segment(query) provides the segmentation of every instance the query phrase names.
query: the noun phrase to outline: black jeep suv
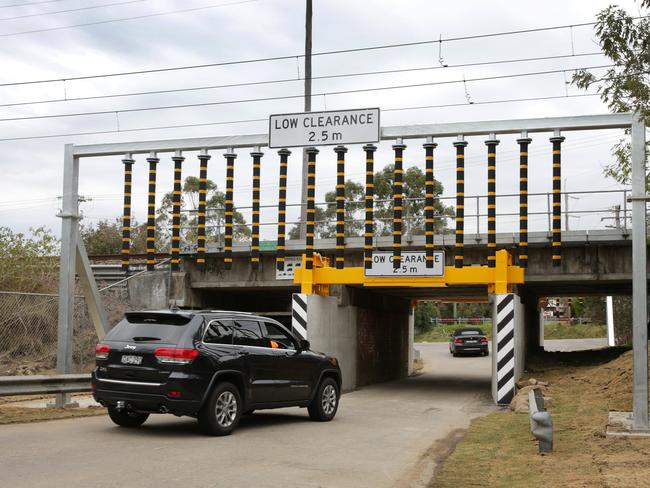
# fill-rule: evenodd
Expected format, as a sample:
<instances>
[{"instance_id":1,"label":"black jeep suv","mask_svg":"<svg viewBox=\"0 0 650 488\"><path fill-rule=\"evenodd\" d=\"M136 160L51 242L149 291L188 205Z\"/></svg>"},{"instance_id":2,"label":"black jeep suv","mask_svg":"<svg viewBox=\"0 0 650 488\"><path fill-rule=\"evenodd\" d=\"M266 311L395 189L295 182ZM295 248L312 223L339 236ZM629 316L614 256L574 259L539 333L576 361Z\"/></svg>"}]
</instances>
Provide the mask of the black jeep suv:
<instances>
[{"instance_id":1,"label":"black jeep suv","mask_svg":"<svg viewBox=\"0 0 650 488\"><path fill-rule=\"evenodd\" d=\"M110 418L119 426L139 427L151 413L171 413L178 416L188 415L197 418L202 430L211 435L229 435L237 425L242 415L254 410L292 406L306 407L312 420L328 421L333 419L337 411L341 386L341 372L336 358L309 350L309 341L297 339L278 322L268 318L240 312L218 311L171 311L129 312L105 337L96 347L96 367L92 375L93 394L96 401L107 407Z\"/></svg>"}]
</instances>

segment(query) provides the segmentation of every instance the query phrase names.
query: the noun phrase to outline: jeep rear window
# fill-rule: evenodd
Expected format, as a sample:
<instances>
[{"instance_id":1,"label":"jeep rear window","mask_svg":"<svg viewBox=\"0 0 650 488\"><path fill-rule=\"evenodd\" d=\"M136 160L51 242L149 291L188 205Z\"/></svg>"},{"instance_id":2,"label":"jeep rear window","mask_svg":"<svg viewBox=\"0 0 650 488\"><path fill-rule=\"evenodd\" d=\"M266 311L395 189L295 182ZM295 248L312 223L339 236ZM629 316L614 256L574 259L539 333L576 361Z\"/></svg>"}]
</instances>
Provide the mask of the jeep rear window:
<instances>
[{"instance_id":1,"label":"jeep rear window","mask_svg":"<svg viewBox=\"0 0 650 488\"><path fill-rule=\"evenodd\" d=\"M183 326L187 324L192 320L192 316L178 314L166 313L145 313L140 312L136 313L126 313L126 319L129 323L136 324L154 324L178 326Z\"/></svg>"}]
</instances>

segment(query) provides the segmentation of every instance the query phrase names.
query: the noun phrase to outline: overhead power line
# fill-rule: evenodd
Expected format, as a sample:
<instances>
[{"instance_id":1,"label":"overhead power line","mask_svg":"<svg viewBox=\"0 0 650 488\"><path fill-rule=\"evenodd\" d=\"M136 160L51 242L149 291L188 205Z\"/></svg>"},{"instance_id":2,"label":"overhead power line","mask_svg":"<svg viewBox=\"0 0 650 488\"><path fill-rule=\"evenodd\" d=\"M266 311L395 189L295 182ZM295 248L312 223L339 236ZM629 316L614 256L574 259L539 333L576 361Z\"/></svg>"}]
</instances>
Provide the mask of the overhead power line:
<instances>
[{"instance_id":1,"label":"overhead power line","mask_svg":"<svg viewBox=\"0 0 650 488\"><path fill-rule=\"evenodd\" d=\"M17 16L10 17L0 18L0 21L4 21L43 16L55 14L76 12L112 6L127 5L125 4L139 3L150 0L131 0L127 1L103 4L62 10L21 15Z\"/></svg>"},{"instance_id":2,"label":"overhead power line","mask_svg":"<svg viewBox=\"0 0 650 488\"><path fill-rule=\"evenodd\" d=\"M27 120L37 120L59 118L127 113L173 109L202 107L255 102L285 100L302 98L303 94L287 95L218 101L155 106L156 107L143 107L113 110L92 111L62 114L39 115L16 117L0 118L0 122ZM531 72L464 79L387 86L333 91L312 94L313 97L338 95L369 92L443 85L472 82L495 80L562 73L566 71L606 68L614 65L603 65L565 69Z\"/></svg>"},{"instance_id":3,"label":"overhead power line","mask_svg":"<svg viewBox=\"0 0 650 488\"><path fill-rule=\"evenodd\" d=\"M170 67L99 74L95 75L73 76L68 77L0 83L0 86L11 86L44 83L72 81L111 77L158 73L163 72L245 64L276 61L303 58L304 54L287 55L208 63ZM580 24L553 26L540 28L511 31L505 31L492 33L442 39L436 39L403 43L372 46L325 51L313 53L312 56L321 56L404 47L485 38L554 30L582 26L596 25L596 21ZM636 19L647 18L645 17L637 17Z\"/></svg>"},{"instance_id":4,"label":"overhead power line","mask_svg":"<svg viewBox=\"0 0 650 488\"><path fill-rule=\"evenodd\" d=\"M237 83L158 90L153 90L116 94L109 94L79 97L71 97L0 104L0 107L9 107L40 104L103 99L136 96L164 94L205 90L278 84L302 81L303 77L256 81ZM550 60L599 55L603 54L600 52L524 58L467 63L454 65L417 67L409 68L350 73L315 76L311 77L314 80L335 79L342 78L425 71L454 68L494 65L546 60ZM574 69L567 69L568 72Z\"/></svg>"},{"instance_id":5,"label":"overhead power line","mask_svg":"<svg viewBox=\"0 0 650 488\"><path fill-rule=\"evenodd\" d=\"M20 7L39 4L53 3L57 3L65 0L43 0L41 1L36 1L24 3L17 4L13 4L0 6L0 9L7 8L16 7Z\"/></svg>"},{"instance_id":6,"label":"overhead power line","mask_svg":"<svg viewBox=\"0 0 650 488\"><path fill-rule=\"evenodd\" d=\"M262 118L213 122L171 125L109 130L53 134L4 138L0 138L0 142L4 142L53 138L77 136L96 135L116 133L122 133L171 129L223 125L259 122L268 122L268 118ZM591 92L586 94L563 95L553 96L537 97L517 98L497 100L476 101L471 104L473 106L493 104L538 101L560 99L590 97L598 96L599 95ZM455 103L436 105L417 106L394 108L382 109L383 112L400 111L468 106L467 102Z\"/></svg>"},{"instance_id":7,"label":"overhead power line","mask_svg":"<svg viewBox=\"0 0 650 488\"><path fill-rule=\"evenodd\" d=\"M222 7L242 4L256 2L261 0L239 0L239 1L205 6L154 13L116 19L111 19L107 20L90 22L78 24L31 30L0 34L0 37L9 37L21 35L70 29L72 28L92 26L124 21L135 20L147 18L163 16L180 13L184 13L205 10Z\"/></svg>"}]
</instances>

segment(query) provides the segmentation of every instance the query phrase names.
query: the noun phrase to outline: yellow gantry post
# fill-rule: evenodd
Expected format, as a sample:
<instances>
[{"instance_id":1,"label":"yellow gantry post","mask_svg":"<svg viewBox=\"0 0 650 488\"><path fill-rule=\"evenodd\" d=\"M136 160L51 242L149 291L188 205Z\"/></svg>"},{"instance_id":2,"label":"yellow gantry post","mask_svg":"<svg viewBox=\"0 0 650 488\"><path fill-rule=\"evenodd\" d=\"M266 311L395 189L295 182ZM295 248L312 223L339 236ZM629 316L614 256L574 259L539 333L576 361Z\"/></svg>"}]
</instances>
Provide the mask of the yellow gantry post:
<instances>
[{"instance_id":1,"label":"yellow gantry post","mask_svg":"<svg viewBox=\"0 0 650 488\"><path fill-rule=\"evenodd\" d=\"M343 146L336 146L334 150L337 156L337 173L336 196L336 252L335 263L337 269L344 269L345 231L345 154L348 150Z\"/></svg>"},{"instance_id":2,"label":"yellow gantry post","mask_svg":"<svg viewBox=\"0 0 650 488\"><path fill-rule=\"evenodd\" d=\"M429 138L423 146L425 149L425 234L426 268L433 268L434 242L434 150L438 145L433 142L433 138Z\"/></svg>"},{"instance_id":3,"label":"yellow gantry post","mask_svg":"<svg viewBox=\"0 0 650 488\"><path fill-rule=\"evenodd\" d=\"M261 160L263 153L257 148L251 154L253 161L253 163L252 219L251 248L251 270L259 270L259 261L260 257L259 252L260 202L260 188L261 166Z\"/></svg>"},{"instance_id":4,"label":"yellow gantry post","mask_svg":"<svg viewBox=\"0 0 650 488\"><path fill-rule=\"evenodd\" d=\"M487 183L487 212L488 254L487 258L489 267L495 267L496 259L496 147L500 141L496 139L495 135L491 134L489 139L485 142L488 152L487 156L488 160Z\"/></svg>"},{"instance_id":5,"label":"yellow gantry post","mask_svg":"<svg viewBox=\"0 0 650 488\"><path fill-rule=\"evenodd\" d=\"M185 158L182 155L180 150L171 158L174 163L174 174L172 200L172 226L171 249L171 265L172 271L180 271L180 238L181 216L182 178L182 164Z\"/></svg>"},{"instance_id":6,"label":"yellow gantry post","mask_svg":"<svg viewBox=\"0 0 650 488\"><path fill-rule=\"evenodd\" d=\"M456 149L456 217L455 221L456 225L456 238L455 245L454 266L457 268L463 268L464 250L464 161L464 149L468 144L460 134L457 139L453 144Z\"/></svg>"},{"instance_id":7,"label":"yellow gantry post","mask_svg":"<svg viewBox=\"0 0 650 488\"><path fill-rule=\"evenodd\" d=\"M527 137L527 133L522 133L522 137L516 140L520 147L520 222L519 245L519 259L518 264L523 268L527 268L528 258L528 147L532 140L531 138Z\"/></svg>"},{"instance_id":8,"label":"yellow gantry post","mask_svg":"<svg viewBox=\"0 0 650 488\"><path fill-rule=\"evenodd\" d=\"M224 245L224 267L226 270L230 270L232 266L233 225L233 214L234 210L233 203L234 171L235 160L237 156L232 149L224 154L226 161L226 183L225 206L225 222Z\"/></svg>"},{"instance_id":9,"label":"yellow gantry post","mask_svg":"<svg viewBox=\"0 0 650 488\"><path fill-rule=\"evenodd\" d=\"M444 287L458 285L486 285L488 293L504 294L512 292L513 285L524 283L524 270L518 266L512 265L512 258L506 250L499 250L496 254L495 266L465 266L459 268L455 266L446 266L444 275L439 277L425 276L365 276L364 267L352 267L339 269L329 266L329 261L317 253L313 253L313 268L308 268L307 256L303 254L303 261L302 268L295 269L294 278L294 283L301 285L301 293L312 294L329 295L329 285L354 285L366 287L384 287L388 288L407 287Z\"/></svg>"},{"instance_id":10,"label":"yellow gantry post","mask_svg":"<svg viewBox=\"0 0 650 488\"><path fill-rule=\"evenodd\" d=\"M156 153L151 153L147 160L149 164L148 196L147 215L147 224L146 249L147 253L146 262L147 271L152 271L155 266L155 230L156 224L155 220L156 194L156 169L159 159L156 155Z\"/></svg>"},{"instance_id":11,"label":"yellow gantry post","mask_svg":"<svg viewBox=\"0 0 650 488\"><path fill-rule=\"evenodd\" d=\"M561 264L561 145L565 138L559 135L559 131L556 131L556 136L549 138L553 146L552 154L553 178L553 187L552 243L552 267L559 267Z\"/></svg>"},{"instance_id":12,"label":"yellow gantry post","mask_svg":"<svg viewBox=\"0 0 650 488\"><path fill-rule=\"evenodd\" d=\"M134 160L130 154L126 154L122 160L124 167L124 191L123 214L122 241L122 251L121 262L123 271L127 273L129 272L129 266L131 231L131 214L132 192L132 167L134 163Z\"/></svg>"},{"instance_id":13,"label":"yellow gantry post","mask_svg":"<svg viewBox=\"0 0 650 488\"><path fill-rule=\"evenodd\" d=\"M208 162L211 156L207 154L207 150L202 150L198 157L200 163L199 178L198 203L197 220L197 254L196 261L198 270L205 270L206 233L206 209L207 187L207 180Z\"/></svg>"},{"instance_id":14,"label":"yellow gantry post","mask_svg":"<svg viewBox=\"0 0 650 488\"><path fill-rule=\"evenodd\" d=\"M288 156L292 153L288 149L284 148L278 151L280 158L279 187L278 188L278 217L277 240L276 268L282 272L285 268L285 249L286 227L286 208L287 186Z\"/></svg>"}]
</instances>

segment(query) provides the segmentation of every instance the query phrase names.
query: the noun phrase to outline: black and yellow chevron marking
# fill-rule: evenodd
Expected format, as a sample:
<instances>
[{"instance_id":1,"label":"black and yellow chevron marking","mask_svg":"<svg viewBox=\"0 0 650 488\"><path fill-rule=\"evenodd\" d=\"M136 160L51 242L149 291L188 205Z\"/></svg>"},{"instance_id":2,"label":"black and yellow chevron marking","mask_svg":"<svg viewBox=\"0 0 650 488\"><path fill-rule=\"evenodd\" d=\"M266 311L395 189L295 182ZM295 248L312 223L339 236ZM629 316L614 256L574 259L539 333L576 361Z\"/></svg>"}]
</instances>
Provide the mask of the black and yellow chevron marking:
<instances>
[{"instance_id":1,"label":"black and yellow chevron marking","mask_svg":"<svg viewBox=\"0 0 650 488\"><path fill-rule=\"evenodd\" d=\"M454 262L455 268L462 268L464 256L464 176L464 149L469 144L465 141L457 141L452 144L456 147L456 236Z\"/></svg>"},{"instance_id":2,"label":"black and yellow chevron marking","mask_svg":"<svg viewBox=\"0 0 650 488\"><path fill-rule=\"evenodd\" d=\"M252 197L252 224L251 228L252 232L251 239L251 267L254 271L259 269L260 251L259 253L260 203L260 186L261 160L263 153L255 150L251 155L253 159L253 174Z\"/></svg>"},{"instance_id":3,"label":"black and yellow chevron marking","mask_svg":"<svg viewBox=\"0 0 650 488\"><path fill-rule=\"evenodd\" d=\"M372 257L374 230L374 153L377 149L376 145L368 144L363 146L366 156L366 178L365 201L365 219L364 242L364 265L365 269L372 269Z\"/></svg>"},{"instance_id":4,"label":"black and yellow chevron marking","mask_svg":"<svg viewBox=\"0 0 650 488\"><path fill-rule=\"evenodd\" d=\"M147 224L146 251L147 250L146 266L149 271L153 270L155 265L155 227L156 191L156 168L160 158L154 157L150 157L146 159L149 164L148 195Z\"/></svg>"},{"instance_id":5,"label":"black and yellow chevron marking","mask_svg":"<svg viewBox=\"0 0 650 488\"><path fill-rule=\"evenodd\" d=\"M432 142L428 142L423 145L425 149L425 238L426 268L433 268L434 264L433 260L434 242L434 192L434 150L438 145Z\"/></svg>"},{"instance_id":6,"label":"black and yellow chevron marking","mask_svg":"<svg viewBox=\"0 0 650 488\"><path fill-rule=\"evenodd\" d=\"M279 189L278 208L277 252L276 255L276 268L281 271L284 270L285 257L286 219L287 176L288 166L288 158L291 153L288 149L282 149L277 152L280 156Z\"/></svg>"},{"instance_id":7,"label":"black and yellow chevron marking","mask_svg":"<svg viewBox=\"0 0 650 488\"><path fill-rule=\"evenodd\" d=\"M516 140L520 147L520 209L519 213L520 217L519 236L519 252L518 263L521 268L526 268L528 261L528 148L533 139L528 138L521 138Z\"/></svg>"},{"instance_id":8,"label":"black and yellow chevron marking","mask_svg":"<svg viewBox=\"0 0 650 488\"><path fill-rule=\"evenodd\" d=\"M207 186L207 180L208 162L211 156L206 154L199 154L198 157L200 163L199 178L199 193L197 219L197 251L196 258L197 268L201 270L205 269L206 234L206 208Z\"/></svg>"},{"instance_id":9,"label":"black and yellow chevron marking","mask_svg":"<svg viewBox=\"0 0 650 488\"><path fill-rule=\"evenodd\" d=\"M495 139L490 139L485 142L488 152L487 159L488 163L487 180L487 214L488 223L487 228L488 238L487 242L488 250L488 267L496 267L496 147L500 142Z\"/></svg>"},{"instance_id":10,"label":"black and yellow chevron marking","mask_svg":"<svg viewBox=\"0 0 650 488\"><path fill-rule=\"evenodd\" d=\"M131 220L132 173L133 159L129 157L125 157L122 161L124 165L124 190L123 213L122 240L122 248L121 263L123 271L128 273L129 269L130 248Z\"/></svg>"},{"instance_id":11,"label":"black and yellow chevron marking","mask_svg":"<svg viewBox=\"0 0 650 488\"><path fill-rule=\"evenodd\" d=\"M561 145L565 138L564 136L550 137L553 146L552 155L553 169L552 173L553 177L552 220L552 266L557 267L561 266Z\"/></svg>"},{"instance_id":12,"label":"black and yellow chevron marking","mask_svg":"<svg viewBox=\"0 0 650 488\"><path fill-rule=\"evenodd\" d=\"M226 160L226 184L225 207L225 222L224 245L224 268L229 271L232 267L232 256L233 234L233 198L234 176L234 165L237 155L233 153L226 153L224 156Z\"/></svg>"},{"instance_id":13,"label":"black and yellow chevron marking","mask_svg":"<svg viewBox=\"0 0 650 488\"><path fill-rule=\"evenodd\" d=\"M172 159L174 163L174 175L172 199L172 226L171 249L171 267L172 271L178 271L180 268L180 234L181 212L182 176L182 164L185 158L181 156L173 156Z\"/></svg>"},{"instance_id":14,"label":"black and yellow chevron marking","mask_svg":"<svg viewBox=\"0 0 650 488\"><path fill-rule=\"evenodd\" d=\"M345 228L345 156L347 149L342 146L338 146L334 148L337 156L337 173L336 196L336 248L335 261L337 269L344 269Z\"/></svg>"},{"instance_id":15,"label":"black and yellow chevron marking","mask_svg":"<svg viewBox=\"0 0 650 488\"><path fill-rule=\"evenodd\" d=\"M315 147L310 147L305 150L308 156L307 200L306 223L306 269L313 269L314 232L315 206L315 187L316 165L316 155L320 152Z\"/></svg>"},{"instance_id":16,"label":"black and yellow chevron marking","mask_svg":"<svg viewBox=\"0 0 650 488\"><path fill-rule=\"evenodd\" d=\"M393 144L394 156L394 174L393 197L393 269L399 269L401 266L401 251L403 212L403 152L406 147L403 143Z\"/></svg>"}]
</instances>

